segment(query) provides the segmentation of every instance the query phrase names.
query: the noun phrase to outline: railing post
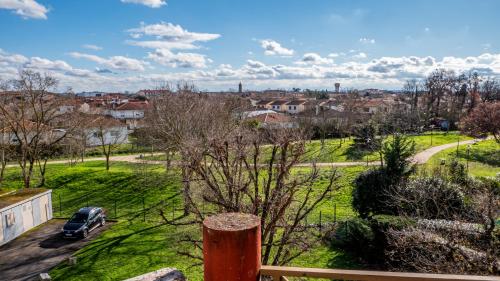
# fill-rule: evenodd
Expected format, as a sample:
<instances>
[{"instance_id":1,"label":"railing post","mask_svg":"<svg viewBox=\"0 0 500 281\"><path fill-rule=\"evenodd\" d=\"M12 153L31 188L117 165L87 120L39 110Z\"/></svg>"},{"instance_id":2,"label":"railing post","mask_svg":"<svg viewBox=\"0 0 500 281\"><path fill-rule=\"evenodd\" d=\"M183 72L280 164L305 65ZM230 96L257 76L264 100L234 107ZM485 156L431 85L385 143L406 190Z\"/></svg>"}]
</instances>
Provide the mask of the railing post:
<instances>
[{"instance_id":1,"label":"railing post","mask_svg":"<svg viewBox=\"0 0 500 281\"><path fill-rule=\"evenodd\" d=\"M238 213L225 213L206 218L203 223L203 245L204 267L204 281L218 281L222 280L247 281L255 281L260 280L261 254L261 231L260 218L254 215Z\"/></svg>"}]
</instances>

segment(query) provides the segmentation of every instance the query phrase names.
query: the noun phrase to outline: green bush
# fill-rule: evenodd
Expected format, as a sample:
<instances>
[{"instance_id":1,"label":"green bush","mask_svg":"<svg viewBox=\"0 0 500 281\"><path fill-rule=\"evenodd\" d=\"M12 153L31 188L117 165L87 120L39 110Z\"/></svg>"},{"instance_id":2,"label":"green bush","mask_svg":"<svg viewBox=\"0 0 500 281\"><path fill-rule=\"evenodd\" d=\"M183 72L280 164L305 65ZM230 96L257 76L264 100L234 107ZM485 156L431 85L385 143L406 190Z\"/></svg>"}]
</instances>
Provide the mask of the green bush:
<instances>
[{"instance_id":1,"label":"green bush","mask_svg":"<svg viewBox=\"0 0 500 281\"><path fill-rule=\"evenodd\" d=\"M413 220L401 217L384 215L378 215L368 219L354 218L339 224L336 230L334 239L331 241L334 245L342 248L350 252L359 257L364 261L371 264L377 264L381 265L385 264L385 257L384 253L388 243L386 235L387 231L391 229L395 229L400 230L415 224Z\"/></svg>"},{"instance_id":2,"label":"green bush","mask_svg":"<svg viewBox=\"0 0 500 281\"><path fill-rule=\"evenodd\" d=\"M353 207L359 214L362 218L366 218L376 214L394 214L394 208L389 205L389 194L391 193L392 185L392 180L386 173L385 169L376 169L374 170L369 170L362 173L354 180L354 187L352 195L352 203Z\"/></svg>"}]
</instances>

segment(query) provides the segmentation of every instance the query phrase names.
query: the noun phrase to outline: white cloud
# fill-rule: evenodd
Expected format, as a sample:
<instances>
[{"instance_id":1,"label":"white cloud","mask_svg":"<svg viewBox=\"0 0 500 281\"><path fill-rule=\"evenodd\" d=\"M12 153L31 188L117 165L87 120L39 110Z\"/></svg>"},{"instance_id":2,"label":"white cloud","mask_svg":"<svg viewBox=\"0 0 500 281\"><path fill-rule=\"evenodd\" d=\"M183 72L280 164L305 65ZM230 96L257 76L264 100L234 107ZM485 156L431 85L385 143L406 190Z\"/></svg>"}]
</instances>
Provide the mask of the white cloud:
<instances>
[{"instance_id":1,"label":"white cloud","mask_svg":"<svg viewBox=\"0 0 500 281\"><path fill-rule=\"evenodd\" d=\"M372 39L364 37L362 38L360 38L359 41L360 43L365 44L374 44L376 43L375 39Z\"/></svg>"},{"instance_id":2,"label":"white cloud","mask_svg":"<svg viewBox=\"0 0 500 281\"><path fill-rule=\"evenodd\" d=\"M107 59L94 55L86 54L77 52L73 52L69 54L75 58L80 58L92 61L109 68L117 70L134 71L145 71L145 66L149 63L139 60L122 56L113 56Z\"/></svg>"},{"instance_id":3,"label":"white cloud","mask_svg":"<svg viewBox=\"0 0 500 281\"><path fill-rule=\"evenodd\" d=\"M359 52L359 53L352 56L353 59L362 59L367 58L367 54L363 52Z\"/></svg>"},{"instance_id":4,"label":"white cloud","mask_svg":"<svg viewBox=\"0 0 500 281\"><path fill-rule=\"evenodd\" d=\"M500 79L500 54L486 53L477 56L436 58L428 56L420 57L415 56L399 57L380 57L368 61L360 60L354 60L333 64L294 64L290 65L276 64L268 64L255 60L249 60L239 67L223 64L214 67L210 67L210 61L207 57L187 56L183 53L163 52L161 57L166 64L173 64L177 67L196 64L201 67L205 61L206 68L153 73L152 69L139 74L126 72L109 75L113 69L105 64L100 64L98 68L89 70L76 68L63 61L37 57L28 58L20 54L10 54L0 49L0 81L15 78L19 69L28 68L44 73L49 73L59 80L61 89L71 86L76 91L92 90L113 91L135 91L140 89L153 87L158 80L176 81L181 80L193 81L202 89L222 89L234 88L241 81L246 81L250 88L260 89L273 88L333 88L333 80L347 86L360 88L369 87L397 89L401 87L406 79L413 78L423 78L437 68L444 68L460 73L473 70L486 75ZM87 58L102 61L112 60L93 56ZM345 60L351 57L345 56Z\"/></svg>"},{"instance_id":5,"label":"white cloud","mask_svg":"<svg viewBox=\"0 0 500 281\"><path fill-rule=\"evenodd\" d=\"M291 56L294 54L294 50L285 48L281 46L281 44L273 40L268 39L264 40L260 40L261 46L265 51L265 55L269 55L270 56L274 55L283 56Z\"/></svg>"},{"instance_id":6,"label":"white cloud","mask_svg":"<svg viewBox=\"0 0 500 281\"><path fill-rule=\"evenodd\" d=\"M127 40L126 43L133 46L137 46L145 48L156 49L168 49L172 50L177 49L181 49L185 50L190 49L199 49L200 47L188 42L181 42L159 41L139 41Z\"/></svg>"},{"instance_id":7,"label":"white cloud","mask_svg":"<svg viewBox=\"0 0 500 281\"><path fill-rule=\"evenodd\" d=\"M167 49L157 49L156 51L148 54L148 58L162 65L173 67L194 68L205 68L211 60L207 59L205 55L194 53L174 53Z\"/></svg>"},{"instance_id":8,"label":"white cloud","mask_svg":"<svg viewBox=\"0 0 500 281\"><path fill-rule=\"evenodd\" d=\"M156 37L156 39L168 42L180 42L184 43L205 42L217 39L221 36L220 34L191 32L183 28L179 25L175 25L171 23L167 23L161 22L162 23L147 25L142 22L140 27L127 30L128 34L129 32L133 38L137 39L143 36L152 36Z\"/></svg>"},{"instance_id":9,"label":"white cloud","mask_svg":"<svg viewBox=\"0 0 500 281\"><path fill-rule=\"evenodd\" d=\"M314 53L306 53L300 61L294 63L301 65L317 65L328 64L332 64L334 63L333 59L329 58L324 58L319 55L320 54Z\"/></svg>"},{"instance_id":10,"label":"white cloud","mask_svg":"<svg viewBox=\"0 0 500 281\"><path fill-rule=\"evenodd\" d=\"M164 0L122 0L120 1L124 3L128 3L141 4L147 6L151 8L159 8L164 5L166 5L166 1Z\"/></svg>"},{"instance_id":11,"label":"white cloud","mask_svg":"<svg viewBox=\"0 0 500 281\"><path fill-rule=\"evenodd\" d=\"M99 46L91 44L86 44L82 46L83 48L97 51L102 50L103 48Z\"/></svg>"},{"instance_id":12,"label":"white cloud","mask_svg":"<svg viewBox=\"0 0 500 281\"><path fill-rule=\"evenodd\" d=\"M0 9L4 9L13 10L15 14L17 14L25 18L43 19L47 19L47 13L50 11L46 7L40 4L34 0L0 0Z\"/></svg>"}]
</instances>

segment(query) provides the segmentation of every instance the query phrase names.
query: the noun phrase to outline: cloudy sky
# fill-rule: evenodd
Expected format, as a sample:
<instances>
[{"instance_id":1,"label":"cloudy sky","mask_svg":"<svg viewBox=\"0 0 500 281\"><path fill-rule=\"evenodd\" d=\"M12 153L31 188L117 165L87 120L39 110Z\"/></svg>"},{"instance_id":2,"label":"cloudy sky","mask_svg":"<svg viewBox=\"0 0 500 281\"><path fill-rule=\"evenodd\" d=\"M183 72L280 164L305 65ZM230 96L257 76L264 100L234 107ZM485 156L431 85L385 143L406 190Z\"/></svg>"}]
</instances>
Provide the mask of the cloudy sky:
<instances>
[{"instance_id":1,"label":"cloudy sky","mask_svg":"<svg viewBox=\"0 0 500 281\"><path fill-rule=\"evenodd\" d=\"M421 0L417 1L295 0L259 0L245 1L223 0L0 0L0 80L13 79L22 67L52 74L60 80L60 91L70 86L76 91L134 91L144 88L153 88L164 81L188 80L194 82L201 90L233 90L241 80L246 89L289 88L307 88L332 89L335 82L340 82L343 87L400 89L405 79L422 77L436 68L448 68L458 72L474 70L486 75L500 78L500 0Z\"/></svg>"}]
</instances>

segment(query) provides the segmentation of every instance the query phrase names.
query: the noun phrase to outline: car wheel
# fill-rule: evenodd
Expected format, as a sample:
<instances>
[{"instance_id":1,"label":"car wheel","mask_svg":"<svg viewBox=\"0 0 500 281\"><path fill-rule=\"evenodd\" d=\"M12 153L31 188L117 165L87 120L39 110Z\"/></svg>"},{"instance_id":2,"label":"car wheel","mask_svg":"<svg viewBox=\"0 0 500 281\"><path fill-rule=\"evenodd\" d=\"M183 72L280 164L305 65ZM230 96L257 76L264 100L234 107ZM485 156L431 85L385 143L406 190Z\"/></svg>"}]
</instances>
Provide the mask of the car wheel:
<instances>
[{"instance_id":1,"label":"car wheel","mask_svg":"<svg viewBox=\"0 0 500 281\"><path fill-rule=\"evenodd\" d=\"M82 238L86 238L88 235L88 230L86 229L84 229L82 233Z\"/></svg>"},{"instance_id":2,"label":"car wheel","mask_svg":"<svg viewBox=\"0 0 500 281\"><path fill-rule=\"evenodd\" d=\"M100 225L101 227L105 225L106 221L105 218L101 218Z\"/></svg>"}]
</instances>

